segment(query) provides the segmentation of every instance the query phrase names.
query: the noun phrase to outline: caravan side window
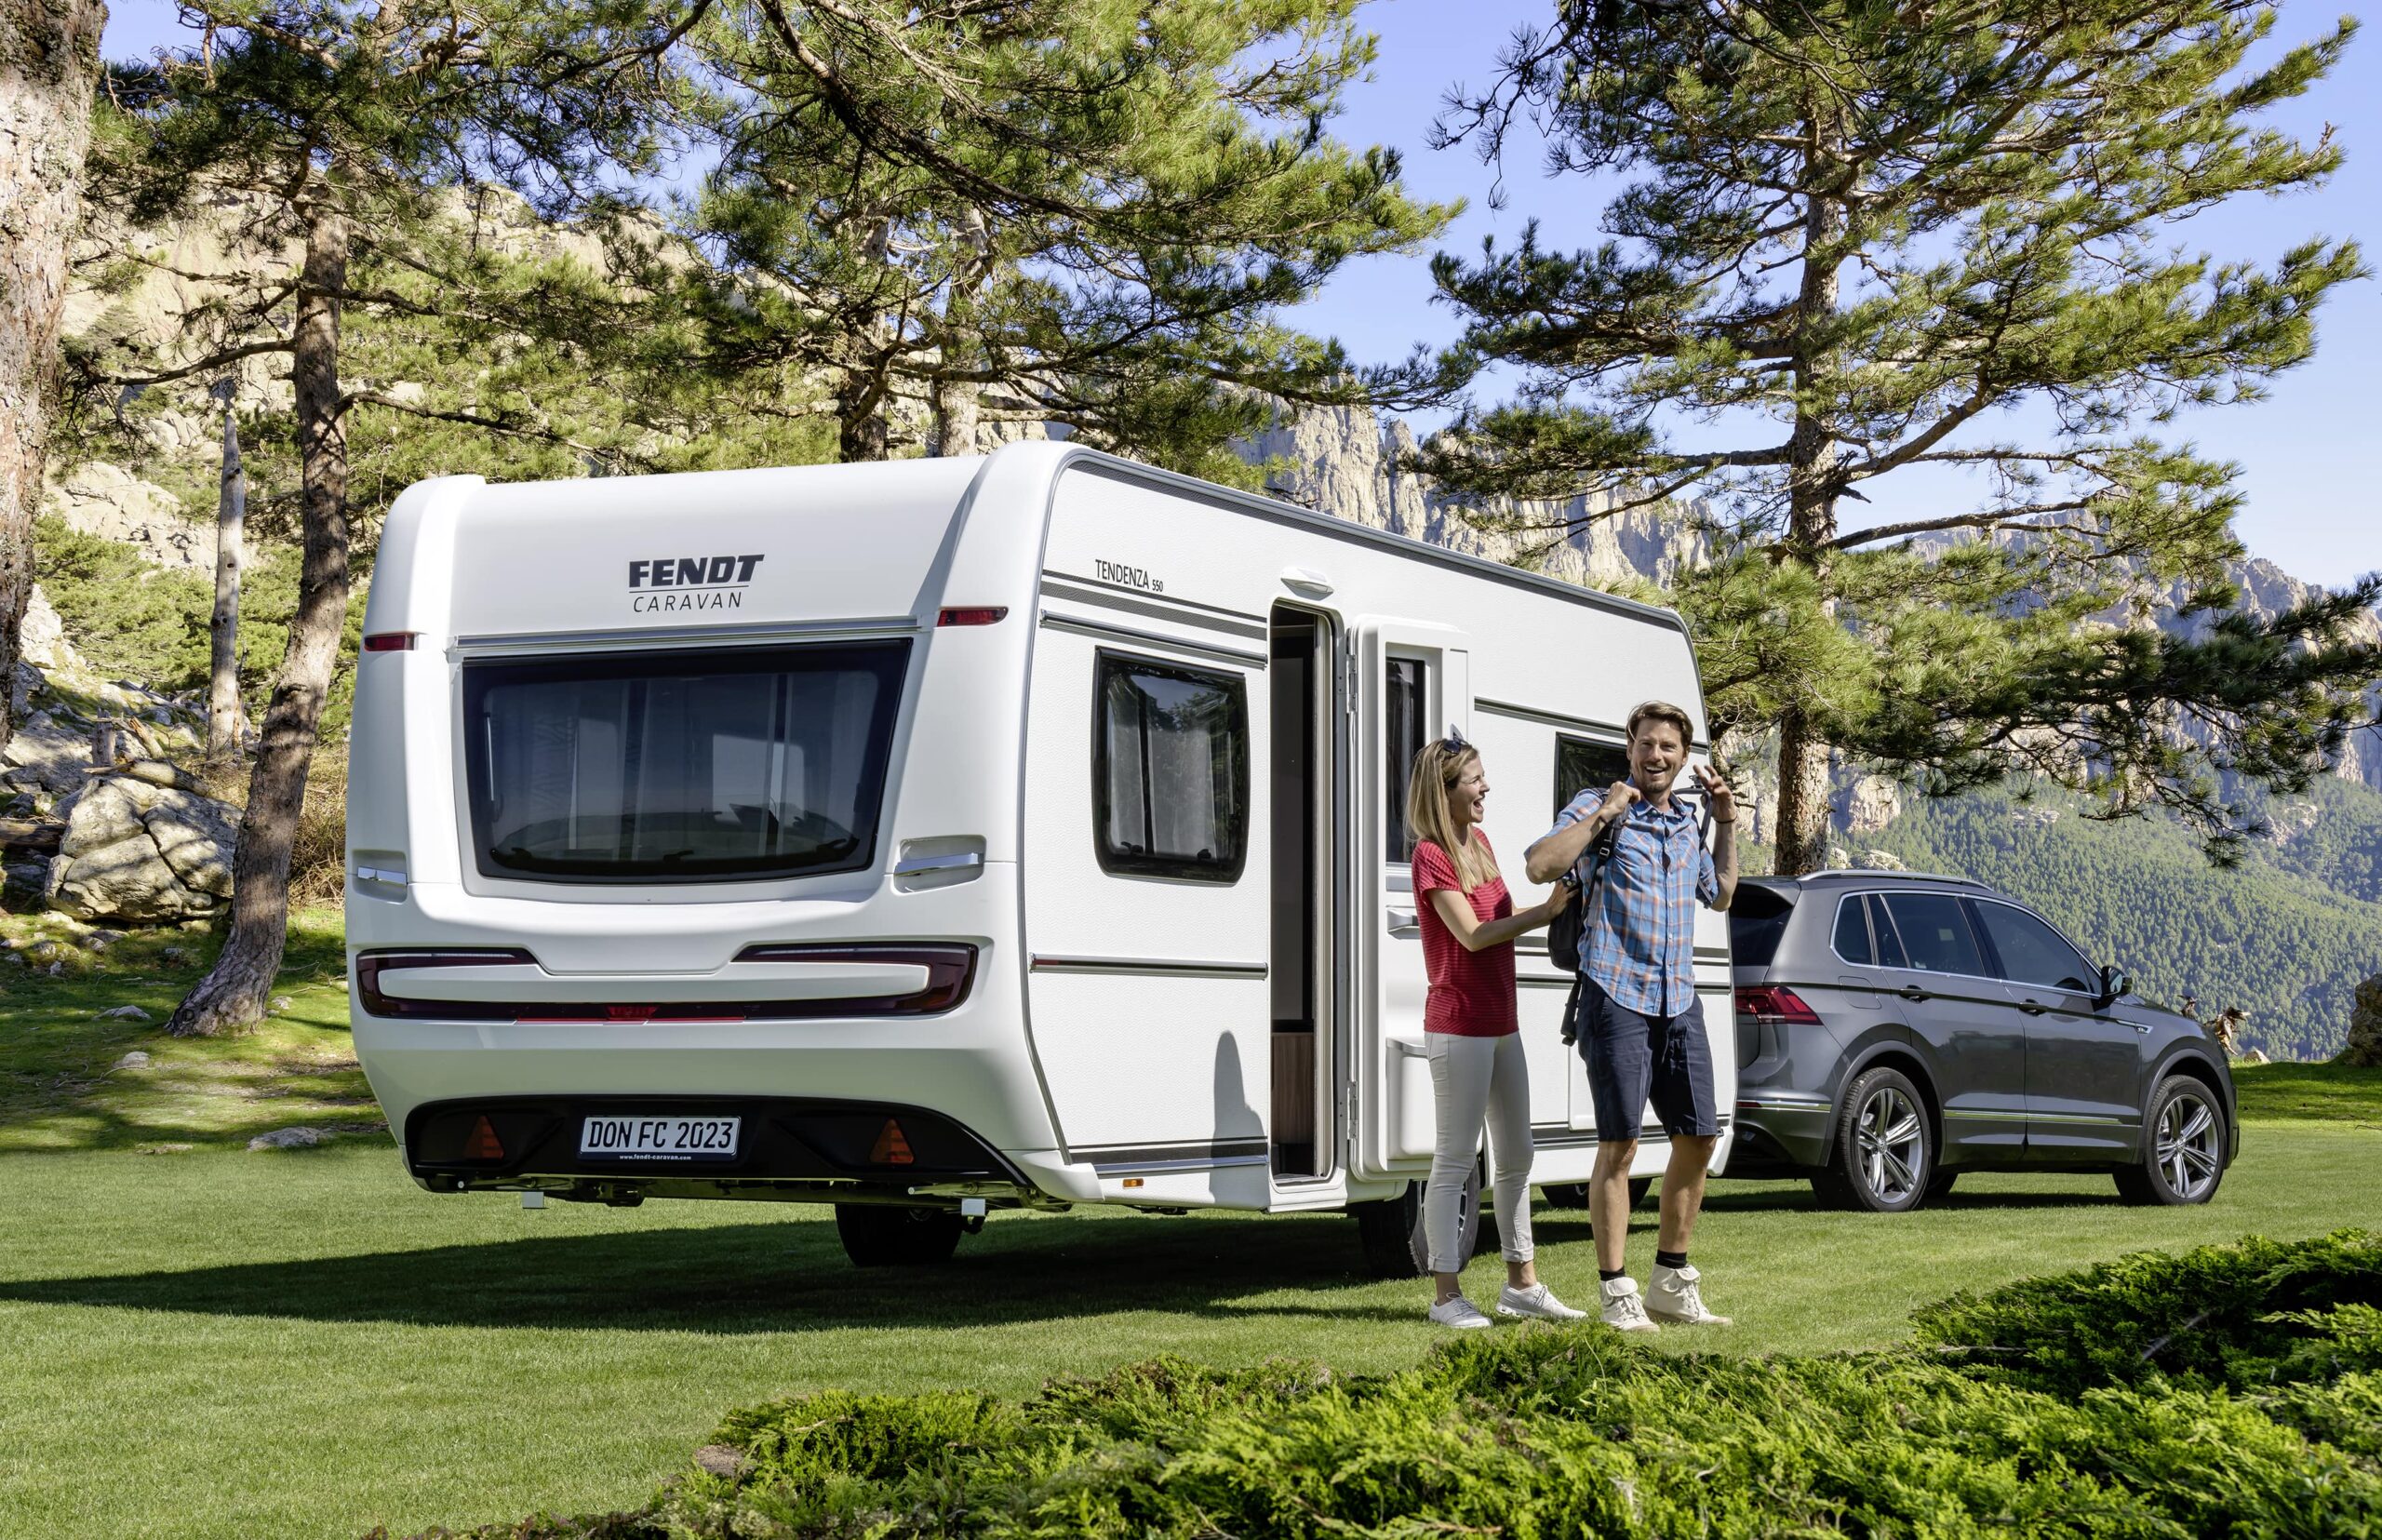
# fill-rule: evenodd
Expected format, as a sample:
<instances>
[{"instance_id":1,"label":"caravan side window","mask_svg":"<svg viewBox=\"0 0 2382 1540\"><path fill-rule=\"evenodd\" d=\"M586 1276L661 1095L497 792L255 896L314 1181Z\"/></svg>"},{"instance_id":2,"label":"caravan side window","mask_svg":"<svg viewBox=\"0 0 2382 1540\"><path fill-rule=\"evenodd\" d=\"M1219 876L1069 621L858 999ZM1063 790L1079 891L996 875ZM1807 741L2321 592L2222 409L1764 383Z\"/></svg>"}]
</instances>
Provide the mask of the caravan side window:
<instances>
[{"instance_id":1,"label":"caravan side window","mask_svg":"<svg viewBox=\"0 0 2382 1540\"><path fill-rule=\"evenodd\" d=\"M1110 873L1233 884L1245 867L1250 817L1249 733L1245 683L1238 675L1196 669L1102 651L1096 661L1093 735L1095 846L1102 867Z\"/></svg>"},{"instance_id":2,"label":"caravan side window","mask_svg":"<svg viewBox=\"0 0 2382 1540\"><path fill-rule=\"evenodd\" d=\"M1394 864L1407 864L1411 855L1405 823L1405 810L1413 764L1426 740L1428 699L1425 662L1419 658L1392 655L1385 659L1385 763L1386 779L1385 860Z\"/></svg>"},{"instance_id":3,"label":"caravan side window","mask_svg":"<svg viewBox=\"0 0 2382 1540\"><path fill-rule=\"evenodd\" d=\"M1559 815L1580 791L1591 788L1602 790L1629 775L1627 753L1618 743L1601 743L1559 732L1556 738L1553 815Z\"/></svg>"}]
</instances>

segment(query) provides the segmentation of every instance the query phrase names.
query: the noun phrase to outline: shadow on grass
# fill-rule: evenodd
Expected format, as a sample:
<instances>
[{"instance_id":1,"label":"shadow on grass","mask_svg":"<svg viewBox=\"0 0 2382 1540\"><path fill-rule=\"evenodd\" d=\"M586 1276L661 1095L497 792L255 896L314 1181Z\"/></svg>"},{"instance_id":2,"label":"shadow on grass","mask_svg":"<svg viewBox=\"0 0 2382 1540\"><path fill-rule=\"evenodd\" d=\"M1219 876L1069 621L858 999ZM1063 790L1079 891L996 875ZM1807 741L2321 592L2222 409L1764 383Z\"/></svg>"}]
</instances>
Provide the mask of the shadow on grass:
<instances>
[{"instance_id":1,"label":"shadow on grass","mask_svg":"<svg viewBox=\"0 0 2382 1540\"><path fill-rule=\"evenodd\" d=\"M936 1325L984 1326L1153 1311L1223 1319L1414 1319L1414 1308L1288 1292L1364 1285L1355 1225L1341 1217L1171 1218L1152 1216L1074 1223L996 1222L939 1268L856 1271L845 1258L831 1219L520 1239L335 1257L79 1278L0 1282L0 1301L251 1317L523 1329L581 1329L758 1333Z\"/></svg>"},{"instance_id":2,"label":"shadow on grass","mask_svg":"<svg viewBox=\"0 0 2382 1540\"><path fill-rule=\"evenodd\" d=\"M579 1329L760 1333L938 1325L984 1326L1155 1312L1224 1319L1412 1320L1412 1304L1357 1302L1337 1292L1376 1282L1362 1271L1356 1226L1343 1216L1136 1216L1056 1223L1012 1219L995 1223L939 1268L857 1271L847 1261L830 1219L525 1239L335 1257L0 1283L0 1301L249 1317L522 1329ZM1951 1195L1944 1209L2077 1208L2116 1203L2115 1196L2052 1192ZM1707 1212L1812 1212L1810 1193L1799 1185L1711 1193ZM1593 1233L1585 1214L1540 1208L1533 1227L1544 1244L1588 1244ZM1649 1243L1658 1217L1653 1201L1632 1214L1633 1244Z\"/></svg>"}]
</instances>

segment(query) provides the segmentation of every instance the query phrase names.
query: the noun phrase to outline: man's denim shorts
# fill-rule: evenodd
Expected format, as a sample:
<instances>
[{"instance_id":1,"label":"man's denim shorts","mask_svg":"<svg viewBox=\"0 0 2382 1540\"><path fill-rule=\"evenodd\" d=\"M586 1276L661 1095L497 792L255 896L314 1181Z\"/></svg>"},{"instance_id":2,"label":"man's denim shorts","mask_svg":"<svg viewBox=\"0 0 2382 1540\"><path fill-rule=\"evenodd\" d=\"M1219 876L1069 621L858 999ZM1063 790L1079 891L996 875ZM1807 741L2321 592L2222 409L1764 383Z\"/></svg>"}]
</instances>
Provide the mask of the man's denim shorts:
<instances>
[{"instance_id":1,"label":"man's denim shorts","mask_svg":"<svg viewBox=\"0 0 2382 1540\"><path fill-rule=\"evenodd\" d=\"M1599 1140L1609 1143L1637 1140L1643 1111L1651 1102L1662 1129L1673 1136L1715 1137L1719 1132L1710 1051L1700 998L1693 1000L1685 1011L1672 1017L1649 1016L1614 1003L1594 980L1582 980L1580 1048L1591 1087Z\"/></svg>"}]
</instances>

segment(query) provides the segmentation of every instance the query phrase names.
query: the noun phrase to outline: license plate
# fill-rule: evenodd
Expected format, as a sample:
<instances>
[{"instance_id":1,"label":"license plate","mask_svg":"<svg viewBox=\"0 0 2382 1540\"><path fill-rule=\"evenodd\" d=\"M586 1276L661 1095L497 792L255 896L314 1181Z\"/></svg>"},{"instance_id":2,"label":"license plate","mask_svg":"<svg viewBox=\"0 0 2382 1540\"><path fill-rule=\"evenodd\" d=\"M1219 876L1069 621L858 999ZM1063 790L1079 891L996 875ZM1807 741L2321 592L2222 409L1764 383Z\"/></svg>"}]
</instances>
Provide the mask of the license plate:
<instances>
[{"instance_id":1,"label":"license plate","mask_svg":"<svg viewBox=\"0 0 2382 1540\"><path fill-rule=\"evenodd\" d=\"M580 1147L581 1158L653 1161L699 1161L733 1159L738 1153L741 1117L641 1117L591 1116L583 1119Z\"/></svg>"}]
</instances>

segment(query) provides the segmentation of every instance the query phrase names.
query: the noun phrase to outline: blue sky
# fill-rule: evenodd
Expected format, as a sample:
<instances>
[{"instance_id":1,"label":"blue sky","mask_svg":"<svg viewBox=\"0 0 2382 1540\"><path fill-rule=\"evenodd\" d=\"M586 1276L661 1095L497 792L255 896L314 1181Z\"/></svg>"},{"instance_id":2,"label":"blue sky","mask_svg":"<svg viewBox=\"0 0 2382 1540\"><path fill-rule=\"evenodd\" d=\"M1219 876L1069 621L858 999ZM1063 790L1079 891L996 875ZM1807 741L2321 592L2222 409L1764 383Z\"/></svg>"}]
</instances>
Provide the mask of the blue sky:
<instances>
[{"instance_id":1,"label":"blue sky","mask_svg":"<svg viewBox=\"0 0 2382 1540\"><path fill-rule=\"evenodd\" d=\"M2249 549L2304 579L2336 585L2382 566L2382 395L2375 376L2382 353L2382 283L2368 279L2337 291L2320 317L2317 357L2272 382L2268 401L2189 415L2158 432L2239 463L2248 503L2235 527ZM1546 16L1549 0L1373 0L1362 16L1381 40L1373 77L1354 90L1333 128L1345 141L1391 145L1403 153L1410 191L1424 198L1468 201L1469 208L1439 245L1471 256L1487 234L1509 242L1535 216L1547 241L1564 247L1590 243L1609 186L1546 178L1527 147L1506 166L1506 208L1488 208L1489 175L1467 148L1430 151L1426 133L1450 84L1487 85L1499 50L1516 29ZM2272 114L2277 125L2310 137L2330 123L2348 154L2344 169L2320 191L2228 206L2175 227L2175 242L2224 258L2268 259L2314 234L2361 240L2372 263L2382 267L2382 26L2353 42L2343 65L2308 95ZM1396 360L1418 341L1438 345L1455 336L1456 317L1432 301L1426 256L1372 260L1343 272L1318 299L1289 315L1294 325L1337 336L1359 360ZM1957 510L1973 495L1960 475L1902 472L1869 484L1866 518L1880 521ZM171 6L157 0L115 0L104 46L115 57L181 40ZM2267 55L2319 32L2337 11L2286 5ZM2002 435L2027 434L2033 421L2023 415L1992 425Z\"/></svg>"}]
</instances>

